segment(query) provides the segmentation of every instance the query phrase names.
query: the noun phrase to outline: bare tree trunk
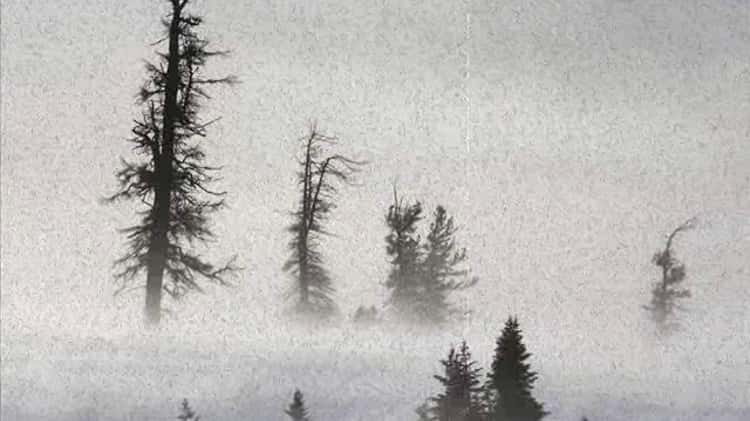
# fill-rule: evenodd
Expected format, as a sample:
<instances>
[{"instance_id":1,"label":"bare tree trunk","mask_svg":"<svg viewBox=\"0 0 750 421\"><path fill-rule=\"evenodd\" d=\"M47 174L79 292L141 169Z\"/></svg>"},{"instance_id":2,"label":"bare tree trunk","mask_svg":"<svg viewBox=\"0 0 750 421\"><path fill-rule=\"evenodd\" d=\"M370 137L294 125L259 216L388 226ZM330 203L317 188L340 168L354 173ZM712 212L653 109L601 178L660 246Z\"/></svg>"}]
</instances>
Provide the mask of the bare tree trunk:
<instances>
[{"instance_id":1,"label":"bare tree trunk","mask_svg":"<svg viewBox=\"0 0 750 421\"><path fill-rule=\"evenodd\" d=\"M155 210L155 223L150 244L146 291L146 306L145 310L147 323L155 326L160 322L163 279L169 242L167 237L170 221L170 211L174 153L175 124L178 112L177 100L179 87L179 44L181 11L184 3L180 4L177 0L172 0L173 10L169 34L169 46L167 76L165 95L161 152L157 164L157 171L158 183L156 189L154 204Z\"/></svg>"}]
</instances>

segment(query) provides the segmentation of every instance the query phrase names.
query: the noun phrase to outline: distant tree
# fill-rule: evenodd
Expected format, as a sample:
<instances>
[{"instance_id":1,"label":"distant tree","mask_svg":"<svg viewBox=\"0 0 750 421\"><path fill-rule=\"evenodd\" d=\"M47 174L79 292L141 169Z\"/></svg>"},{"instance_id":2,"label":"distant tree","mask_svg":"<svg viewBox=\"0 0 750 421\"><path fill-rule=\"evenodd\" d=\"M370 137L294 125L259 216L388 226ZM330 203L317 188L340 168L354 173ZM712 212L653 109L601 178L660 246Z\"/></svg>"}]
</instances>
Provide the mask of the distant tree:
<instances>
[{"instance_id":1,"label":"distant tree","mask_svg":"<svg viewBox=\"0 0 750 421\"><path fill-rule=\"evenodd\" d=\"M456 313L448 299L449 293L456 290L469 288L477 283L477 279L466 280L469 271L461 266L466 262L467 256L465 248L457 249L455 235L458 229L454 224L453 218L449 217L444 207L438 205L433 216L433 221L423 247L424 259L421 265L421 277L422 291L419 298L418 311L427 321L437 324L446 322L450 316Z\"/></svg>"},{"instance_id":2,"label":"distant tree","mask_svg":"<svg viewBox=\"0 0 750 421\"><path fill-rule=\"evenodd\" d=\"M373 323L377 321L377 309L373 306L366 308L363 306L359 306L355 312L353 317L353 321L357 323L369 324Z\"/></svg>"},{"instance_id":3,"label":"distant tree","mask_svg":"<svg viewBox=\"0 0 750 421\"><path fill-rule=\"evenodd\" d=\"M293 395L293 401L285 411L286 414L294 421L311 421L309 416L304 402L303 395L298 388Z\"/></svg>"},{"instance_id":4,"label":"distant tree","mask_svg":"<svg viewBox=\"0 0 750 421\"><path fill-rule=\"evenodd\" d=\"M296 291L298 295L296 310L301 314L327 317L336 313L336 306L332 298L334 291L329 273L325 268L320 250L320 237L327 233L323 225L329 213L335 206L336 182L349 182L353 174L364 162L356 161L339 154L324 155L324 147L334 145L337 139L319 133L313 125L308 135L301 139L303 152L303 156L299 161L298 183L301 195L298 209L292 214L294 219L288 230L294 235L289 245L292 255L283 267L295 276Z\"/></svg>"},{"instance_id":5,"label":"distant tree","mask_svg":"<svg viewBox=\"0 0 750 421\"><path fill-rule=\"evenodd\" d=\"M676 228L668 237L665 248L655 253L651 261L661 269L661 277L660 281L656 282L652 290L652 297L650 305L644 307L650 311L653 319L658 323L660 327L666 328L674 326L669 320L675 310L680 308L676 301L680 299L690 297L690 290L679 287L686 276L685 265L673 256L672 243L678 233L691 229L694 225L695 219L690 219Z\"/></svg>"},{"instance_id":6,"label":"distant tree","mask_svg":"<svg viewBox=\"0 0 750 421\"><path fill-rule=\"evenodd\" d=\"M123 230L127 237L129 251L114 263L124 268L116 276L122 283L119 292L127 288L136 276L146 270L146 320L151 324L158 324L161 316L162 290L174 298L179 298L191 289L201 291L196 278L202 278L225 285L224 275L236 268L231 263L218 267L196 254L193 245L208 241L214 237L208 226L209 215L224 206L223 193L212 191L208 186L215 178L210 174L217 169L204 164L205 154L198 140L206 137L206 127L212 122L202 123L199 114L202 100L208 98L205 88L209 86L234 83L236 79L229 77L216 79L203 76L203 67L208 59L225 53L208 49L208 42L195 32L203 18L185 12L189 0L170 0L172 14L163 22L167 31L168 51L160 55L160 63L145 65L149 76L140 91L139 102L144 108L141 118L135 121L131 141L137 154L145 157L139 162L123 161L123 168L117 173L120 189L107 201L132 200L143 205L140 222L136 225ZM169 279L164 279L165 271Z\"/></svg>"},{"instance_id":7,"label":"distant tree","mask_svg":"<svg viewBox=\"0 0 750 421\"><path fill-rule=\"evenodd\" d=\"M548 414L532 395L533 385L537 378L537 374L530 370L530 366L526 361L530 356L523 342L523 337L516 318L512 317L507 320L502 335L498 338L496 350L490 373L485 387L492 390L495 398L490 409L490 421L538 421Z\"/></svg>"},{"instance_id":8,"label":"distant tree","mask_svg":"<svg viewBox=\"0 0 750 421\"><path fill-rule=\"evenodd\" d=\"M411 204L399 199L394 186L394 202L389 208L385 219L390 232L386 238L387 252L391 258L392 268L385 286L391 290L390 303L401 318L408 321L435 325L448 321L451 315L457 313L448 300L449 295L452 291L468 288L476 284L477 279L466 280L468 270L462 267L467 258L466 250L457 248L455 238L457 230L453 218L449 217L444 207L437 205L427 237L424 242L418 233L418 223L423 219L421 202L416 202Z\"/></svg>"},{"instance_id":9,"label":"distant tree","mask_svg":"<svg viewBox=\"0 0 750 421\"><path fill-rule=\"evenodd\" d=\"M399 199L395 185L393 191L394 202L389 208L385 220L390 231L386 238L386 250L391 259L392 268L385 284L391 291L389 302L397 314L403 318L412 318L422 293L420 282L420 238L417 232L417 224L422 218L422 207L420 201L412 204L405 203L403 199Z\"/></svg>"},{"instance_id":10,"label":"distant tree","mask_svg":"<svg viewBox=\"0 0 750 421\"><path fill-rule=\"evenodd\" d=\"M476 367L476 362L472 360L468 345L464 341L457 352L455 348L451 348L447 359L441 361L445 371L444 376L433 376L444 386L444 391L430 400L435 404L430 410L433 421L481 421L485 419L485 412L481 400L483 388L479 379L480 368Z\"/></svg>"},{"instance_id":11,"label":"distant tree","mask_svg":"<svg viewBox=\"0 0 750 421\"><path fill-rule=\"evenodd\" d=\"M192 410L188 403L187 399L183 399L180 410L180 413L177 418L181 421L199 421L200 417Z\"/></svg>"}]
</instances>

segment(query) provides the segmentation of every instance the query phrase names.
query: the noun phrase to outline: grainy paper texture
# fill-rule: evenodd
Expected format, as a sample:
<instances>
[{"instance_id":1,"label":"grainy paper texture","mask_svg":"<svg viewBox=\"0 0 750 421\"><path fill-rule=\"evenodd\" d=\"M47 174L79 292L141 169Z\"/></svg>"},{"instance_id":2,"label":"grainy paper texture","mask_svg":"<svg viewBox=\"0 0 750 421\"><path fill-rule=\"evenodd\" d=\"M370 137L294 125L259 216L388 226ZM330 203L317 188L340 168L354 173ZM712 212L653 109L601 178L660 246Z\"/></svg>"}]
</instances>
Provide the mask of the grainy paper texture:
<instances>
[{"instance_id":1,"label":"grainy paper texture","mask_svg":"<svg viewBox=\"0 0 750 421\"><path fill-rule=\"evenodd\" d=\"M143 60L154 60L168 1L34 1L2 1L2 295L2 420L162 420L175 418L180 400L187 398L204 420L282 420L295 388L301 388L315 420L414 420L418 404L439 391L434 379L449 348L466 338L482 368L490 365L496 338L509 314L518 314L538 379L533 392L551 414L545 420L728 420L750 420L750 93L750 3L745 0L519 1L195 1L191 9L205 17L202 34L232 55L209 62L210 73L237 75L241 85L213 90L203 110L206 119L223 117L209 128L205 147L209 163L223 166L219 188L228 191L228 206L211 220L218 240L203 250L211 258L237 254L241 270L230 289L211 286L179 303L164 301L169 312L158 330L143 331L143 291L113 298L112 262L125 250L119 229L134 223L136 204L103 205L99 199L113 193L120 158L133 156L126 139L140 110L134 98L144 79ZM428 215L442 203L459 224L458 242L467 248L471 273L481 279L476 286L452 296L463 315L438 333L419 334L393 328L355 329L349 318L359 305L382 307L388 297L385 216L395 183L406 198L422 200ZM295 205L298 141L314 119L325 132L339 137L339 151L370 162L357 176L356 185L341 188L324 251L343 317L340 325L310 332L281 317L292 278L282 270L290 238L286 228ZM685 284L691 291L677 333L659 335L644 308L661 271L649 260L675 226L694 216L698 225L680 236L675 251L688 268Z\"/></svg>"}]
</instances>

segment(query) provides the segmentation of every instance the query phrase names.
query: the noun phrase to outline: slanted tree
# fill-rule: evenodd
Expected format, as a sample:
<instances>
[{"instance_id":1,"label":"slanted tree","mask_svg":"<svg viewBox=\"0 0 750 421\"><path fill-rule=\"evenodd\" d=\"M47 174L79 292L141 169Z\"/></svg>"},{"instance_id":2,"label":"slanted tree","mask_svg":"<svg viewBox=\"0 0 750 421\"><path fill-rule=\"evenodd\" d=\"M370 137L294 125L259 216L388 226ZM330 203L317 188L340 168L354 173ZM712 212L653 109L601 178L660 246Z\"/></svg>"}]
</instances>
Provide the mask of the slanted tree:
<instances>
[{"instance_id":1,"label":"slanted tree","mask_svg":"<svg viewBox=\"0 0 750 421\"><path fill-rule=\"evenodd\" d=\"M537 373L530 370L530 365L526 362L530 355L526 349L518 322L515 317L510 317L506 322L502 335L498 338L495 354L485 388L491 389L495 398L490 409L489 419L493 421L538 421L548 414L543 407L532 395L533 385L537 378Z\"/></svg>"},{"instance_id":2,"label":"slanted tree","mask_svg":"<svg viewBox=\"0 0 750 421\"><path fill-rule=\"evenodd\" d=\"M388 210L385 220L390 232L385 238L387 254L391 257L391 263L392 267L387 280L385 286L391 290L389 303L400 318L414 321L420 317L415 312L421 293L420 276L420 261L421 257L420 238L417 232L417 225L422 218L422 207L420 202L408 203L398 197L397 191L394 185L393 194L394 201Z\"/></svg>"},{"instance_id":3,"label":"slanted tree","mask_svg":"<svg viewBox=\"0 0 750 421\"><path fill-rule=\"evenodd\" d=\"M200 417L193 411L189 404L187 399L183 399L181 404L180 413L177 417L178 420L183 421L199 421Z\"/></svg>"},{"instance_id":4,"label":"slanted tree","mask_svg":"<svg viewBox=\"0 0 750 421\"><path fill-rule=\"evenodd\" d=\"M292 403L289 406L284 412L294 421L311 421L306 408L303 395L299 389L297 389L294 394Z\"/></svg>"},{"instance_id":5,"label":"slanted tree","mask_svg":"<svg viewBox=\"0 0 750 421\"><path fill-rule=\"evenodd\" d=\"M434 421L480 421L484 419L485 413L481 400L483 388L479 379L480 368L476 367L476 362L472 360L468 346L464 340L457 352L454 347L449 351L448 358L440 361L445 371L444 376L433 376L444 386L444 391L431 399L434 405L430 410Z\"/></svg>"},{"instance_id":6,"label":"slanted tree","mask_svg":"<svg viewBox=\"0 0 750 421\"><path fill-rule=\"evenodd\" d=\"M694 227L695 219L690 219L679 226L669 235L664 249L655 253L651 261L661 269L661 279L653 286L651 304L644 307L651 312L652 317L658 324L661 328L667 328L674 327L673 323L670 323L670 317L673 316L674 310L680 308L677 302L680 299L690 297L690 291L680 286L686 275L685 265L678 260L674 255L672 249L672 245L675 238L678 233L689 230Z\"/></svg>"},{"instance_id":7,"label":"slanted tree","mask_svg":"<svg viewBox=\"0 0 750 421\"><path fill-rule=\"evenodd\" d=\"M449 217L443 206L437 206L433 216L434 218L423 246L424 259L421 265L421 292L417 311L428 321L434 324L446 322L456 312L449 300L449 294L453 291L469 288L477 283L476 277L470 280L466 279L468 272L467 268L462 267L467 258L466 249L456 247L455 235L458 229L454 223L453 217Z\"/></svg>"},{"instance_id":8,"label":"slanted tree","mask_svg":"<svg viewBox=\"0 0 750 421\"><path fill-rule=\"evenodd\" d=\"M329 274L324 265L320 248L321 236L327 233L324 226L330 212L335 206L335 199L337 191L337 184L350 182L352 176L364 162L354 160L339 154L327 154L323 149L335 145L337 139L321 134L313 125L308 135L301 139L303 155L299 162L298 183L301 195L297 211L293 212L293 221L288 230L294 235L289 246L292 254L283 268L295 276L295 291L298 295L296 309L299 314L312 315L324 318L332 315L338 311L332 297L335 291Z\"/></svg>"},{"instance_id":9,"label":"slanted tree","mask_svg":"<svg viewBox=\"0 0 750 421\"><path fill-rule=\"evenodd\" d=\"M138 99L144 110L140 119L135 120L131 142L136 153L145 158L134 162L123 160L123 167L117 174L120 188L108 201L133 200L143 205L139 223L123 230L128 242L128 252L114 263L123 268L115 277L122 283L119 292L127 288L140 273L146 272L146 320L152 325L160 322L163 291L177 299L190 290L201 290L198 278L225 285L225 275L235 269L231 262L217 267L196 254L194 245L211 240L213 235L208 225L209 215L224 206L223 193L210 190L209 185L214 179L213 172L218 169L205 164L205 155L200 140L206 137L206 128L211 122L203 123L199 116L202 100L209 98L204 88L209 86L235 83L234 77L210 78L203 75L203 67L208 59L225 53L208 49L208 42L195 33L203 18L185 12L188 0L170 0L171 14L163 22L166 28L167 52L160 54L160 63L146 65L148 77L140 91Z\"/></svg>"}]
</instances>

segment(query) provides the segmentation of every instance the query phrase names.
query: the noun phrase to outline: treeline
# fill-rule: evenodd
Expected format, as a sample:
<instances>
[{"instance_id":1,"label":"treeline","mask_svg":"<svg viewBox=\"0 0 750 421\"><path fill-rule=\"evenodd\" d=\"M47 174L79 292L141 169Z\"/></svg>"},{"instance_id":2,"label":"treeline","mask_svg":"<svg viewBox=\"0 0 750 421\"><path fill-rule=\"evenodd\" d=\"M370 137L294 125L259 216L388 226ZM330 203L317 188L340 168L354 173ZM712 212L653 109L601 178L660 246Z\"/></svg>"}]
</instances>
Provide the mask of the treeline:
<instances>
[{"instance_id":1,"label":"treeline","mask_svg":"<svg viewBox=\"0 0 750 421\"><path fill-rule=\"evenodd\" d=\"M208 128L217 118L204 123L200 112L204 101L209 99L207 88L237 83L234 76L212 77L203 74L207 60L228 54L209 47L209 42L197 33L203 18L186 11L192 0L167 0L171 7L163 22L166 36L156 44L167 43L166 51L158 53L159 61L146 64L147 77L138 94L138 102L144 109L135 121L129 141L138 159L122 161L122 167L116 174L120 187L107 201L129 200L141 206L137 223L122 230L127 240L127 251L115 264L120 287L117 292L145 287L145 319L153 325L161 321L163 293L177 300L190 291L201 291L204 280L225 286L239 269L232 258L220 263L208 261L197 250L197 246L214 238L209 222L211 214L224 207L225 192L211 189L219 168L208 164L203 146ZM455 311L450 302L450 293L473 286L478 281L468 277L466 250L455 245L457 227L444 206L435 207L424 238L420 233L420 224L425 217L420 201L409 202L399 197L394 186L393 202L385 212L385 246L392 268L384 284L391 291L386 306L397 319L420 323L439 324L450 320ZM365 162L335 152L336 139L313 128L301 140L297 176L298 204L291 214L289 256L283 268L292 275L295 299L293 309L305 319L326 319L339 314L334 295L336 288L324 260L326 225L339 199L340 187L350 182ZM674 257L673 242L676 234L693 227L689 220L670 235L665 248L654 256L653 262L662 270L661 280L654 285L649 310L660 325L666 325L674 310L679 309L678 300L689 296L689 291L680 286L685 277L685 266ZM378 318L377 310L372 306L358 309L354 317L359 321L371 322ZM145 285L132 288L132 284L145 272Z\"/></svg>"},{"instance_id":2,"label":"treeline","mask_svg":"<svg viewBox=\"0 0 750 421\"><path fill-rule=\"evenodd\" d=\"M538 377L536 372L532 370L528 361L531 356L525 345L523 335L516 317L508 317L503 330L497 339L493 360L486 375L482 376L482 369L472 357L468 344L464 341L457 347L450 347L446 358L440 360L442 372L432 377L439 382L441 389L436 395L428 398L415 409L416 421L539 421L550 414L533 395L534 384ZM291 402L282 411L293 421L314 421L302 392L298 389L293 393ZM198 417L185 400L182 405L178 419L198 421ZM586 416L581 419L587 421Z\"/></svg>"},{"instance_id":3,"label":"treeline","mask_svg":"<svg viewBox=\"0 0 750 421\"><path fill-rule=\"evenodd\" d=\"M208 261L196 251L196 246L213 238L208 217L225 205L223 192L211 189L218 168L207 164L202 144L209 125L215 121L202 122L200 111L209 87L234 84L237 80L232 76L217 78L205 76L203 70L207 60L227 53L209 48L209 42L197 34L203 19L186 11L189 0L170 0L170 15L163 21L167 35L161 42L168 42L167 51L159 54L159 62L146 65L148 77L137 95L144 112L135 120L130 141L140 160L122 160L122 169L117 172L119 190L108 198L109 202L128 200L141 204L140 219L136 224L123 230L128 242L127 252L114 264L121 269L115 276L122 285L118 292L128 289L139 275L145 272L145 314L149 324L158 324L161 317L163 292L177 300L190 291L202 291L201 280L226 285L228 278L239 269L232 259L220 264ZM306 318L329 318L339 312L333 295L336 289L324 260L326 225L339 200L338 189L351 181L358 170L366 163L335 152L336 139L319 132L314 126L301 140L297 174L299 202L291 214L289 256L283 267L294 279L294 310ZM447 298L450 292L471 286L475 281L464 279L468 272L460 266L467 260L466 252L455 245L456 226L444 207L436 207L425 239L418 234L418 223L423 218L421 203L406 203L397 196L394 186L394 202L386 212L385 222L389 231L385 244L393 267L386 283L391 292L388 304L400 318L417 322L438 323L445 321L454 313Z\"/></svg>"}]
</instances>

